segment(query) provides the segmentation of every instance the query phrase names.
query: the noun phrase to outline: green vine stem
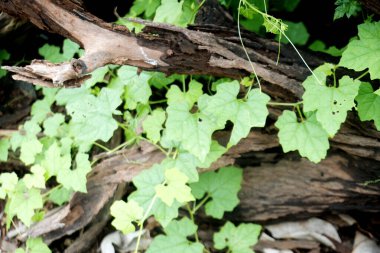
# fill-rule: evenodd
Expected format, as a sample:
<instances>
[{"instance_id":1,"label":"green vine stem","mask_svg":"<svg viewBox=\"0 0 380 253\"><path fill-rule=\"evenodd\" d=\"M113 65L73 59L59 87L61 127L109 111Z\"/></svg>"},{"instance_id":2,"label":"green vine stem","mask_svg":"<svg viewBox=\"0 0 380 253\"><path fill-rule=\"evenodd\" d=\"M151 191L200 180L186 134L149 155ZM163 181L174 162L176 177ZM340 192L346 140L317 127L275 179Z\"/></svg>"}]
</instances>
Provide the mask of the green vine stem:
<instances>
[{"instance_id":1,"label":"green vine stem","mask_svg":"<svg viewBox=\"0 0 380 253\"><path fill-rule=\"evenodd\" d=\"M201 201L193 208L192 212L194 213L208 201L211 197L208 193L205 197L206 198L201 199L203 200Z\"/></svg>"},{"instance_id":2,"label":"green vine stem","mask_svg":"<svg viewBox=\"0 0 380 253\"><path fill-rule=\"evenodd\" d=\"M299 102L292 103L276 102L268 102L268 105L275 106L286 106L295 107L299 105L303 104L303 101L299 101Z\"/></svg>"},{"instance_id":3,"label":"green vine stem","mask_svg":"<svg viewBox=\"0 0 380 253\"><path fill-rule=\"evenodd\" d=\"M297 111L300 117L302 122L304 121L304 118L303 118L301 110L299 105L296 105Z\"/></svg>"}]
</instances>

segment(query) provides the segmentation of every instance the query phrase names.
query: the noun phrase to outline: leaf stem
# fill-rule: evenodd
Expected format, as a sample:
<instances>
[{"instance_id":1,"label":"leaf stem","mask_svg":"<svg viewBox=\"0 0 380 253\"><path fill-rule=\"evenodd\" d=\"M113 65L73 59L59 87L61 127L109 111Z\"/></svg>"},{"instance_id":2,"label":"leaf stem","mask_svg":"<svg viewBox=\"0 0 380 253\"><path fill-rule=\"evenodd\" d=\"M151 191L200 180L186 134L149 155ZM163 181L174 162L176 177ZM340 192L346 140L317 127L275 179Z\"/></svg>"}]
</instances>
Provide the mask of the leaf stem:
<instances>
[{"instance_id":1,"label":"leaf stem","mask_svg":"<svg viewBox=\"0 0 380 253\"><path fill-rule=\"evenodd\" d=\"M205 198L204 198L194 207L192 212L194 213L209 200L211 196L208 194L207 194Z\"/></svg>"},{"instance_id":2,"label":"leaf stem","mask_svg":"<svg viewBox=\"0 0 380 253\"><path fill-rule=\"evenodd\" d=\"M369 73L369 70L366 71L362 74L353 80L358 80L362 78Z\"/></svg>"},{"instance_id":3,"label":"leaf stem","mask_svg":"<svg viewBox=\"0 0 380 253\"><path fill-rule=\"evenodd\" d=\"M142 234L143 226L144 222L147 218L157 198L157 194L155 194L150 203L143 217L139 223L139 233L137 239L136 246L134 252L134 253L138 253L138 251Z\"/></svg>"},{"instance_id":4,"label":"leaf stem","mask_svg":"<svg viewBox=\"0 0 380 253\"><path fill-rule=\"evenodd\" d=\"M189 214L190 218L191 219L193 223L195 223L194 214L190 207L188 201L186 204L186 208ZM199 242L199 239L197 231L196 231L194 235L195 235L195 238L196 242Z\"/></svg>"},{"instance_id":5,"label":"leaf stem","mask_svg":"<svg viewBox=\"0 0 380 253\"><path fill-rule=\"evenodd\" d=\"M299 105L304 103L302 102L304 101L298 101L300 102L291 103L275 102L270 102L266 103L269 105L276 106L290 106L294 107Z\"/></svg>"},{"instance_id":6,"label":"leaf stem","mask_svg":"<svg viewBox=\"0 0 380 253\"><path fill-rule=\"evenodd\" d=\"M246 49L241 35L240 24L240 13L241 5L242 1L244 1L245 4L246 2L247 1L243 0L239 0L238 13L237 26L239 39L241 43L243 50L244 51L247 58L255 76L258 83L258 85L261 93L261 84L255 69L248 53Z\"/></svg>"},{"instance_id":7,"label":"leaf stem","mask_svg":"<svg viewBox=\"0 0 380 253\"><path fill-rule=\"evenodd\" d=\"M167 99L163 99L161 100L153 101L149 101L150 106L151 105L156 104L163 103L167 102Z\"/></svg>"},{"instance_id":8,"label":"leaf stem","mask_svg":"<svg viewBox=\"0 0 380 253\"><path fill-rule=\"evenodd\" d=\"M153 145L162 152L168 157L169 155L169 153L163 148L159 145L146 138L142 136L138 136L137 138L141 140L143 140L147 142L148 142Z\"/></svg>"},{"instance_id":9,"label":"leaf stem","mask_svg":"<svg viewBox=\"0 0 380 253\"><path fill-rule=\"evenodd\" d=\"M111 151L112 150L104 146L103 145L96 142L94 142L94 145L97 146L102 149L108 152L109 152Z\"/></svg>"},{"instance_id":10,"label":"leaf stem","mask_svg":"<svg viewBox=\"0 0 380 253\"><path fill-rule=\"evenodd\" d=\"M304 121L304 119L302 115L302 113L300 109L300 106L298 105L296 105L297 111L300 117L302 122Z\"/></svg>"}]
</instances>

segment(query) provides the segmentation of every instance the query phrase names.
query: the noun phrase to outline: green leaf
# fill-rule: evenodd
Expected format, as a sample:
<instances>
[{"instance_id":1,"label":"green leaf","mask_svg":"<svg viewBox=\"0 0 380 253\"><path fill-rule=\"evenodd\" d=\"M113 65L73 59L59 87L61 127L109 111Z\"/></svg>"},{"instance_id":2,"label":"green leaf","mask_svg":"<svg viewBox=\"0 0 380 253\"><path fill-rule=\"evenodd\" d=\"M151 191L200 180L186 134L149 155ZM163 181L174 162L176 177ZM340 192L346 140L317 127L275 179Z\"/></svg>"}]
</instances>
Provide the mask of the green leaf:
<instances>
[{"instance_id":1,"label":"green leaf","mask_svg":"<svg viewBox=\"0 0 380 253\"><path fill-rule=\"evenodd\" d=\"M164 172L165 168L162 164L157 164L147 170L143 171L133 179L133 182L137 189L137 190L130 194L128 201L134 200L145 210L147 210L153 199L155 199L152 207L148 215L154 215L156 219L162 226L166 227L170 221L178 216L178 209L181 205L178 201L174 200L173 205L170 207L165 204L161 199L155 197L156 193L155 189L156 185L162 184L165 179Z\"/></svg>"},{"instance_id":2,"label":"green leaf","mask_svg":"<svg viewBox=\"0 0 380 253\"><path fill-rule=\"evenodd\" d=\"M54 203L60 206L64 203L69 201L70 198L72 193L72 190L67 189L63 187L59 188L54 188L49 194L48 199Z\"/></svg>"},{"instance_id":3,"label":"green leaf","mask_svg":"<svg viewBox=\"0 0 380 253\"><path fill-rule=\"evenodd\" d=\"M288 27L286 34L287 36L294 44L299 45L304 45L306 44L308 40L310 35L308 32L306 27L303 22L298 22L284 21L284 22ZM286 44L290 42L283 36L281 36L281 42ZM280 35L279 35L275 38L279 39Z\"/></svg>"},{"instance_id":4,"label":"green leaf","mask_svg":"<svg viewBox=\"0 0 380 253\"><path fill-rule=\"evenodd\" d=\"M202 88L202 84L196 81L197 80L192 80L189 84L189 88L187 92L182 92L178 86L174 85L172 85L166 95L168 102L167 100L168 105L174 105L178 103L185 102L186 102L189 108L191 108L198 99L203 93Z\"/></svg>"},{"instance_id":5,"label":"green leaf","mask_svg":"<svg viewBox=\"0 0 380 253\"><path fill-rule=\"evenodd\" d=\"M380 94L373 92L373 90L372 86L368 83L362 83L360 87L358 96L354 99L358 102L357 108L359 116L362 121L373 120L377 129L380 131Z\"/></svg>"},{"instance_id":6,"label":"green leaf","mask_svg":"<svg viewBox=\"0 0 380 253\"><path fill-rule=\"evenodd\" d=\"M39 54L45 58L45 59L50 61L54 63L57 63L67 61L73 58L75 54L79 52L79 45L73 42L68 39L65 39L63 43L63 53L60 52L60 47L59 47L52 45L46 44L38 50Z\"/></svg>"},{"instance_id":7,"label":"green leaf","mask_svg":"<svg viewBox=\"0 0 380 253\"><path fill-rule=\"evenodd\" d=\"M356 16L362 10L361 7L360 3L356 0L337 0L335 3L337 6L335 10L334 16L334 20L344 17L345 14L347 18L350 18L352 16Z\"/></svg>"},{"instance_id":8,"label":"green leaf","mask_svg":"<svg viewBox=\"0 0 380 253\"><path fill-rule=\"evenodd\" d=\"M150 246L147 251L147 253L171 253L175 252L188 253L202 253L204 248L202 244L198 242L191 242L186 238L196 233L197 227L192 221L185 217L179 221L173 220L164 230L167 235L159 235L154 238Z\"/></svg>"},{"instance_id":9,"label":"green leaf","mask_svg":"<svg viewBox=\"0 0 380 253\"><path fill-rule=\"evenodd\" d=\"M8 50L2 49L0 49L0 63L4 60L9 60L10 58L10 54L6 51Z\"/></svg>"},{"instance_id":10,"label":"green leaf","mask_svg":"<svg viewBox=\"0 0 380 253\"><path fill-rule=\"evenodd\" d=\"M82 85L82 86L78 88L62 89L58 91L55 98L58 105L64 105L74 103L77 101L79 101L84 97L85 97L91 93L89 88L86 88L85 85Z\"/></svg>"},{"instance_id":11,"label":"green leaf","mask_svg":"<svg viewBox=\"0 0 380 253\"><path fill-rule=\"evenodd\" d=\"M206 169L210 167L212 163L218 160L227 150L225 147L221 146L218 142L214 141L212 141L209 153L208 154L203 162L198 161L197 166L197 167ZM196 181L198 181L197 179Z\"/></svg>"},{"instance_id":12,"label":"green leaf","mask_svg":"<svg viewBox=\"0 0 380 253\"><path fill-rule=\"evenodd\" d=\"M153 143L157 143L160 140L161 136L161 131L164 127L162 126L165 121L166 117L165 111L164 111L160 108L161 109L156 109L149 115L146 118L143 122L142 126L147 135L147 138L151 140Z\"/></svg>"},{"instance_id":13,"label":"green leaf","mask_svg":"<svg viewBox=\"0 0 380 253\"><path fill-rule=\"evenodd\" d=\"M26 187L30 189L34 187L44 189L45 187L45 179L44 175L46 171L42 166L38 165L33 165L30 170L34 174L26 174L23 178L24 184L25 182Z\"/></svg>"},{"instance_id":14,"label":"green leaf","mask_svg":"<svg viewBox=\"0 0 380 253\"><path fill-rule=\"evenodd\" d=\"M8 139L0 139L0 161L7 161L8 159L8 150L10 146L10 143Z\"/></svg>"},{"instance_id":15,"label":"green leaf","mask_svg":"<svg viewBox=\"0 0 380 253\"><path fill-rule=\"evenodd\" d=\"M5 199L6 195L10 193L14 190L16 186L18 181L18 177L16 173L15 172L9 173L5 172L0 174L0 199Z\"/></svg>"},{"instance_id":16,"label":"green leaf","mask_svg":"<svg viewBox=\"0 0 380 253\"><path fill-rule=\"evenodd\" d=\"M272 16L267 16L264 20L263 25L266 29L266 31L270 33L277 34L283 33L287 30L288 26L281 20L276 18Z\"/></svg>"},{"instance_id":17,"label":"green leaf","mask_svg":"<svg viewBox=\"0 0 380 253\"><path fill-rule=\"evenodd\" d=\"M232 114L230 119L234 124L228 146L231 146L236 144L243 138L247 137L252 127L261 127L265 126L266 119L269 113L266 106L270 99L270 97L262 92L258 89L253 89L248 93L248 97L246 101L240 100L237 101L237 110L234 116Z\"/></svg>"},{"instance_id":18,"label":"green leaf","mask_svg":"<svg viewBox=\"0 0 380 253\"><path fill-rule=\"evenodd\" d=\"M42 238L29 238L26 243L27 252L30 253L51 253L51 251L47 245L43 242Z\"/></svg>"},{"instance_id":19,"label":"green leaf","mask_svg":"<svg viewBox=\"0 0 380 253\"><path fill-rule=\"evenodd\" d=\"M235 145L242 138L246 137L252 127L264 127L268 112L266 105L270 99L267 95L263 93L258 89L254 89L250 91L246 100L241 99L237 99L240 87L237 81L220 83L217 87L217 92L214 96L202 95L199 99L198 104L200 111L212 121L215 126L215 129L223 129L227 121L229 120L234 123L234 127L232 131L229 146Z\"/></svg>"},{"instance_id":20,"label":"green leaf","mask_svg":"<svg viewBox=\"0 0 380 253\"><path fill-rule=\"evenodd\" d=\"M270 3L270 4L274 6L272 8L277 11L285 10L289 12L293 12L296 8L300 2L300 0L285 0L287 1L279 0L271 0Z\"/></svg>"},{"instance_id":21,"label":"green leaf","mask_svg":"<svg viewBox=\"0 0 380 253\"><path fill-rule=\"evenodd\" d=\"M43 146L40 142L36 137L32 137L26 140L21 143L20 152L20 157L21 161L25 163L25 165L29 165L33 163L34 163L36 155L40 153L42 150Z\"/></svg>"},{"instance_id":22,"label":"green leaf","mask_svg":"<svg viewBox=\"0 0 380 253\"><path fill-rule=\"evenodd\" d=\"M115 201L112 205L110 209L110 212L114 219L111 224L117 229L121 231L125 234L127 234L135 231L135 227L132 222L136 222L141 220L143 217L144 212L143 208L139 206L139 205L136 201L132 200L128 201L127 203L121 200L117 201Z\"/></svg>"},{"instance_id":23,"label":"green leaf","mask_svg":"<svg viewBox=\"0 0 380 253\"><path fill-rule=\"evenodd\" d=\"M178 2L178 0L161 0L161 5L157 8L155 16L153 20L155 22L167 23L175 25L179 25L182 13L182 7L184 0Z\"/></svg>"},{"instance_id":24,"label":"green leaf","mask_svg":"<svg viewBox=\"0 0 380 253\"><path fill-rule=\"evenodd\" d=\"M192 108L184 101L183 101L168 106L167 110L168 118L167 116L166 127L164 133L167 139L174 142L179 141L184 149L197 157L199 160L204 161L210 149L212 132L214 131L214 126L206 117L202 117L202 115L197 113L193 114L188 111Z\"/></svg>"},{"instance_id":25,"label":"green leaf","mask_svg":"<svg viewBox=\"0 0 380 253\"><path fill-rule=\"evenodd\" d=\"M76 168L72 170L67 166L62 167L58 172L57 177L57 181L62 184L65 188L69 189L73 189L74 191L87 192L86 185L87 180L86 177L87 173L91 171L91 164L89 160L89 154L77 153L75 161Z\"/></svg>"},{"instance_id":26,"label":"green leaf","mask_svg":"<svg viewBox=\"0 0 380 253\"><path fill-rule=\"evenodd\" d=\"M42 196L39 190L34 188L30 189L26 187L22 181L19 181L13 193L9 197L9 206L8 211L9 218L13 217L15 214L26 226L30 226L31 224L35 209L43 208L43 203Z\"/></svg>"},{"instance_id":27,"label":"green leaf","mask_svg":"<svg viewBox=\"0 0 380 253\"><path fill-rule=\"evenodd\" d=\"M137 72L137 68L129 66L122 66L118 71L118 76L124 83L125 87L124 98L126 102L125 107L127 109L133 110L136 109L138 103L148 104L149 98L152 94L151 88L148 83L149 78L150 78L149 74L143 72L138 75Z\"/></svg>"},{"instance_id":28,"label":"green leaf","mask_svg":"<svg viewBox=\"0 0 380 253\"><path fill-rule=\"evenodd\" d=\"M58 129L65 119L64 115L60 113L56 113L52 116L47 118L43 123L44 133L45 135L50 137L54 137L58 135Z\"/></svg>"},{"instance_id":29,"label":"green leaf","mask_svg":"<svg viewBox=\"0 0 380 253\"><path fill-rule=\"evenodd\" d=\"M71 133L76 138L77 142L91 143L99 139L106 142L112 137L114 131L118 127L117 122L112 115L119 112L115 110L121 103L120 95L118 91L107 88L103 88L98 96L88 95L82 97L82 99L71 103L66 106L68 113L72 116L72 120L70 122Z\"/></svg>"},{"instance_id":30,"label":"green leaf","mask_svg":"<svg viewBox=\"0 0 380 253\"><path fill-rule=\"evenodd\" d=\"M71 166L71 155L69 154L61 155L61 148L59 147L57 142L55 142L45 151L44 156L44 158L41 163L42 167L44 167L47 173L47 178L50 178L51 176L58 175L59 171L62 170L69 170Z\"/></svg>"},{"instance_id":31,"label":"green leaf","mask_svg":"<svg viewBox=\"0 0 380 253\"><path fill-rule=\"evenodd\" d=\"M104 66L99 68L98 68L92 72L91 73L91 77L85 81L84 85L82 85L86 87L84 88L89 88L95 85L95 84L105 82L105 76L108 72L109 71L109 67L108 66Z\"/></svg>"},{"instance_id":32,"label":"green leaf","mask_svg":"<svg viewBox=\"0 0 380 253\"><path fill-rule=\"evenodd\" d=\"M380 79L380 21L371 23L367 22L358 26L359 34L359 40L354 40L349 43L346 50L344 51L341 59L338 65L359 71L366 70L368 67L371 79Z\"/></svg>"},{"instance_id":33,"label":"green leaf","mask_svg":"<svg viewBox=\"0 0 380 253\"><path fill-rule=\"evenodd\" d=\"M221 250L227 247L231 253L253 253L252 247L258 242L258 238L260 234L261 229L261 225L251 224L241 224L236 228L232 223L228 221L222 228L220 231L214 234L214 238L215 248Z\"/></svg>"},{"instance_id":34,"label":"green leaf","mask_svg":"<svg viewBox=\"0 0 380 253\"><path fill-rule=\"evenodd\" d=\"M170 169L165 169L165 184L156 185L155 190L157 195L163 202L169 206L173 206L172 205L175 199L179 202L183 203L195 200L191 192L191 188L185 184L188 182L188 177L176 168Z\"/></svg>"},{"instance_id":35,"label":"green leaf","mask_svg":"<svg viewBox=\"0 0 380 253\"><path fill-rule=\"evenodd\" d=\"M316 113L312 113L307 119L302 121L303 122L298 122L295 112L285 110L278 119L275 125L279 130L278 136L284 152L286 152L298 150L301 156L306 157L311 161L317 163L322 159L326 157L327 151L329 147L328 134L319 123L316 118Z\"/></svg>"},{"instance_id":36,"label":"green leaf","mask_svg":"<svg viewBox=\"0 0 380 253\"><path fill-rule=\"evenodd\" d=\"M342 47L342 49L338 49L338 48L334 46L329 46L331 47L327 48L325 43L319 40L315 40L314 42L309 45L309 49L314 50L312 51L322 52L336 57L341 56L344 50Z\"/></svg>"},{"instance_id":37,"label":"green leaf","mask_svg":"<svg viewBox=\"0 0 380 253\"><path fill-rule=\"evenodd\" d=\"M173 159L169 157L166 158L162 161L162 165L166 168L176 168L188 177L188 182L194 182L198 181L199 176L198 172L196 168L199 161L193 154L184 151L179 153L175 159Z\"/></svg>"},{"instance_id":38,"label":"green leaf","mask_svg":"<svg viewBox=\"0 0 380 253\"><path fill-rule=\"evenodd\" d=\"M147 19L153 16L153 15L156 11L157 7L160 5L161 1L159 0L137 0L135 1L134 1L132 6L130 9L128 16L135 17L140 16L138 15L144 14L144 16L143 17Z\"/></svg>"},{"instance_id":39,"label":"green leaf","mask_svg":"<svg viewBox=\"0 0 380 253\"><path fill-rule=\"evenodd\" d=\"M230 166L222 168L217 172L207 172L201 174L199 182L194 183L190 185L193 195L198 199L202 199L207 193L206 197L212 199L206 203L205 208L206 214L218 219L222 219L224 212L233 210L239 202L237 194L241 188L242 174L242 170L238 168Z\"/></svg>"},{"instance_id":40,"label":"green leaf","mask_svg":"<svg viewBox=\"0 0 380 253\"><path fill-rule=\"evenodd\" d=\"M347 116L347 112L355 106L354 100L359 91L360 81L351 79L347 76L345 76L339 80L339 87L330 87L326 86L326 75L321 74L318 78L321 82L320 84L313 76L309 76L303 83L306 92L303 94L304 106L303 108L304 112L311 112L315 110L317 111L316 116L318 120L331 138L335 135L339 129L342 122L344 122ZM318 69L313 72L317 73Z\"/></svg>"}]
</instances>

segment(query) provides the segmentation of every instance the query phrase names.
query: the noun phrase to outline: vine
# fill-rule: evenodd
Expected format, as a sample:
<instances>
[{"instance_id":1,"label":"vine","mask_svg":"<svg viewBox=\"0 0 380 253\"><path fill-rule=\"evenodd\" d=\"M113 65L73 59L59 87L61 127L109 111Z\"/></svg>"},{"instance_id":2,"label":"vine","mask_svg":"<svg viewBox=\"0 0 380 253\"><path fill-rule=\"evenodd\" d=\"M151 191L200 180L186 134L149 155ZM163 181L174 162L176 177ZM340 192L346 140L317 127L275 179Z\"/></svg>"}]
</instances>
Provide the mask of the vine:
<instances>
[{"instance_id":1,"label":"vine","mask_svg":"<svg viewBox=\"0 0 380 253\"><path fill-rule=\"evenodd\" d=\"M286 33L287 25L280 20L268 14L265 2L263 11L247 0L240 0L237 11L238 32L242 47L252 68L259 88L253 88L253 78L247 77L241 80L219 79L202 83L201 79L179 75L165 77L162 73L144 72L137 74L137 68L126 66L107 66L97 69L82 87L74 89L40 89L43 97L33 104L30 118L12 137L0 139L0 160L7 161L9 151L15 153L26 166L30 166L30 171L20 178L15 172L0 174L0 199L7 199L5 208L7 229L16 216L26 227L43 218L42 210L47 201L61 206L68 201L73 191L86 192L86 176L97 161L90 161L90 151L94 145L109 153L146 141L152 144L165 155L165 159L137 175L133 180L136 190L129 195L127 201L117 200L111 207L112 225L125 234L139 229L135 253L139 251L139 243L147 217L153 216L164 227L164 233L155 237L147 252L211 252L201 242L197 233L196 214L203 207L207 216L222 220L225 213L233 210L239 203L238 194L243 176L241 169L232 166L221 168L215 172L198 173L198 169L207 168L233 146L248 135L252 127L265 127L269 106L292 107L294 110L284 110L275 123L280 143L284 152L294 151L316 163L325 158L329 147L329 141L339 130L349 111L355 108L362 121L372 120L380 131L380 89L375 90L371 82L380 78L380 54L380 22L367 21L359 26L359 38L351 41L343 52L339 64L326 63L314 70L309 67ZM293 103L270 101L270 97L261 91L261 85L243 41L240 31L240 14L249 20L259 14L263 19L263 25L267 31L286 38L312 74L302 84L305 90L301 100ZM163 0L147 5L141 0L136 0L126 17L141 16L159 22L166 22L181 26L192 23L201 5L192 0L175 1ZM233 224L227 221L213 237L214 248L232 253L249 252L258 239L261 227L255 224ZM38 51L44 58L53 62L66 61L83 53L79 46L68 40L64 40L62 54L59 47L46 44ZM28 238L25 249L20 248L16 252L51 252L40 238ZM232 123L231 136L225 148L212 138L213 133L226 128L227 121ZM110 148L103 144L112 138L114 131L119 128L124 131L125 141L116 147ZM343 67L362 72L356 79L347 75L338 77L336 71ZM138 30L143 27L120 18L118 22ZM46 189L46 182L54 177L58 185L50 190ZM157 92L166 95L151 102L151 95ZM187 211L187 215L178 219L180 207ZM249 87L243 96L239 95L241 85ZM0 61L10 57L0 50ZM333 84L326 82L331 75ZM55 108L65 109L65 114Z\"/></svg>"}]
</instances>

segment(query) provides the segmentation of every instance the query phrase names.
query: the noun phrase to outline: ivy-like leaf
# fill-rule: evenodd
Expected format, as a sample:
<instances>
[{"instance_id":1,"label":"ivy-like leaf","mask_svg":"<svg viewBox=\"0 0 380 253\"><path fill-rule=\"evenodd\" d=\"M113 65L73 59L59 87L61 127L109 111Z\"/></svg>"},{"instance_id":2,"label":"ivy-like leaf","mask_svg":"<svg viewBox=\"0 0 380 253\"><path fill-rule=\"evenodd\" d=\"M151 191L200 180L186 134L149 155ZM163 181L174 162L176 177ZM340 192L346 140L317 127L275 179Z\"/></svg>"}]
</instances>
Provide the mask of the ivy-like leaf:
<instances>
[{"instance_id":1,"label":"ivy-like leaf","mask_svg":"<svg viewBox=\"0 0 380 253\"><path fill-rule=\"evenodd\" d=\"M38 50L39 54L45 58L45 59L50 61L54 63L57 63L67 61L73 58L76 53L79 53L79 45L72 41L68 39L65 39L63 43L63 53L60 52L60 47L59 47L52 45L46 44Z\"/></svg>"},{"instance_id":2,"label":"ivy-like leaf","mask_svg":"<svg viewBox=\"0 0 380 253\"><path fill-rule=\"evenodd\" d=\"M218 219L222 219L224 212L233 210L239 202L237 194L241 188L242 174L242 170L233 166L221 168L218 172L207 172L201 174L199 182L194 183L190 185L193 195L198 199L203 198L207 193L206 197L212 199L206 203L205 208L206 214Z\"/></svg>"},{"instance_id":3,"label":"ivy-like leaf","mask_svg":"<svg viewBox=\"0 0 380 253\"><path fill-rule=\"evenodd\" d=\"M45 187L45 179L44 175L46 171L42 166L38 165L33 165L30 170L31 170L32 174L26 174L23 178L23 180L27 188L31 189L32 187L44 189Z\"/></svg>"},{"instance_id":4,"label":"ivy-like leaf","mask_svg":"<svg viewBox=\"0 0 380 253\"><path fill-rule=\"evenodd\" d=\"M161 5L157 8L155 16L153 20L155 22L167 23L175 25L179 25L180 23L181 16L183 12L182 10L182 6L184 2L184 0L178 2L178 0L161 0Z\"/></svg>"},{"instance_id":5,"label":"ivy-like leaf","mask_svg":"<svg viewBox=\"0 0 380 253\"><path fill-rule=\"evenodd\" d=\"M202 95L199 99L198 104L200 111L210 119L215 126L214 129L223 129L228 120L232 121L234 125L230 139L229 146L235 145L242 138L246 137L252 127L264 127L268 112L266 105L270 99L267 95L263 93L258 89L254 89L250 91L246 100L241 99L237 99L240 87L237 81L220 83L217 87L217 92L214 96Z\"/></svg>"},{"instance_id":6,"label":"ivy-like leaf","mask_svg":"<svg viewBox=\"0 0 380 253\"><path fill-rule=\"evenodd\" d=\"M188 253L202 253L204 247L201 243L197 242L191 242L186 238L196 233L197 227L192 221L185 217L178 221L174 220L164 229L166 235L159 235L154 238L150 246L147 251L147 253L171 253L175 252Z\"/></svg>"},{"instance_id":7,"label":"ivy-like leaf","mask_svg":"<svg viewBox=\"0 0 380 253\"><path fill-rule=\"evenodd\" d=\"M153 199L156 194L155 187L163 183L165 179L164 172L165 168L162 164L157 164L147 170L145 170L135 177L134 176L133 182L137 189L137 190L130 194L128 201L134 200L145 210L147 210ZM167 206L162 200L156 197L154 203L148 215L154 215L157 220L162 226L166 227L170 222L170 221L178 216L178 208L182 205L177 201L175 199L171 207Z\"/></svg>"},{"instance_id":8,"label":"ivy-like leaf","mask_svg":"<svg viewBox=\"0 0 380 253\"><path fill-rule=\"evenodd\" d=\"M362 121L373 120L377 129L380 131L380 94L374 92L372 86L368 83L362 83L360 87L358 96L354 99L358 102L357 108L359 116Z\"/></svg>"},{"instance_id":9,"label":"ivy-like leaf","mask_svg":"<svg viewBox=\"0 0 380 253\"><path fill-rule=\"evenodd\" d=\"M355 105L354 100L359 91L360 81L351 79L347 76L345 76L339 80L339 87L328 87L325 85L326 79L326 75L319 75L319 80L323 83L319 83L314 76L310 76L302 83L305 88L305 92L303 96L304 104L303 111L308 112L317 111L316 116L318 120L329 135L331 137L333 137L339 129L341 124L345 121L347 115L347 111L351 110ZM318 74L318 67L314 72Z\"/></svg>"},{"instance_id":10,"label":"ivy-like leaf","mask_svg":"<svg viewBox=\"0 0 380 253\"><path fill-rule=\"evenodd\" d=\"M103 88L97 97L91 95L83 96L81 100L78 100L67 105L66 108L68 112L72 117L70 124L72 135L76 138L77 142L87 143L91 143L99 139L103 141L107 141L112 137L114 130L116 130L118 126L116 121L111 115L119 112L115 110L122 102L119 91L106 88Z\"/></svg>"},{"instance_id":11,"label":"ivy-like leaf","mask_svg":"<svg viewBox=\"0 0 380 253\"><path fill-rule=\"evenodd\" d=\"M195 200L191 192L191 188L185 184L188 182L188 177L176 168L170 169L165 169L165 184L156 185L155 190L157 195L166 205L171 206L176 198L177 202L183 203Z\"/></svg>"},{"instance_id":12,"label":"ivy-like leaf","mask_svg":"<svg viewBox=\"0 0 380 253\"><path fill-rule=\"evenodd\" d=\"M87 179L86 181L86 176L89 171L91 171L91 163L90 163L88 154L78 153L76 156L75 162L76 168L72 170L68 167L63 167L59 169L57 176L57 181L62 184L65 188L69 189L73 189L74 191L87 192L86 185Z\"/></svg>"},{"instance_id":13,"label":"ivy-like leaf","mask_svg":"<svg viewBox=\"0 0 380 253\"><path fill-rule=\"evenodd\" d=\"M302 121L303 122L298 122L295 112L285 110L281 116L278 119L275 125L279 130L278 136L284 152L286 152L298 150L301 156L306 157L311 161L317 163L322 159L326 157L327 151L329 147L328 134L319 123L316 118L316 113L312 113L307 119Z\"/></svg>"},{"instance_id":14,"label":"ivy-like leaf","mask_svg":"<svg viewBox=\"0 0 380 253\"><path fill-rule=\"evenodd\" d=\"M29 238L26 243L26 252L24 249L20 248L19 248L14 252L17 253L26 253L24 252L31 253L51 253L51 251L47 245L43 242L42 238Z\"/></svg>"},{"instance_id":15,"label":"ivy-like leaf","mask_svg":"<svg viewBox=\"0 0 380 253\"><path fill-rule=\"evenodd\" d=\"M10 146L10 143L8 139L0 139L0 161L7 161L8 157L8 150Z\"/></svg>"},{"instance_id":16,"label":"ivy-like leaf","mask_svg":"<svg viewBox=\"0 0 380 253\"><path fill-rule=\"evenodd\" d=\"M137 202L133 200L128 201L127 203L121 200L117 201L115 201L112 205L110 209L110 212L114 219L111 224L117 229L121 231L125 234L127 234L135 231L135 227L132 223L132 222L136 222L141 220L143 217L144 212L143 208L139 206Z\"/></svg>"},{"instance_id":17,"label":"ivy-like leaf","mask_svg":"<svg viewBox=\"0 0 380 253\"><path fill-rule=\"evenodd\" d=\"M54 137L58 135L58 129L60 125L64 122L65 118L63 114L59 113L56 113L52 116L47 118L43 123L44 133L45 135L50 137Z\"/></svg>"},{"instance_id":18,"label":"ivy-like leaf","mask_svg":"<svg viewBox=\"0 0 380 253\"><path fill-rule=\"evenodd\" d=\"M34 163L36 155L42 151L43 146L40 142L36 137L32 137L28 139L23 141L21 144L20 153L20 159L27 165Z\"/></svg>"},{"instance_id":19,"label":"ivy-like leaf","mask_svg":"<svg viewBox=\"0 0 380 253\"><path fill-rule=\"evenodd\" d=\"M359 71L366 70L368 67L371 79L380 79L380 21L378 22L373 22L371 23L367 22L358 26L359 34L358 32L359 40L354 40L349 43L346 50L343 53L339 65L345 67Z\"/></svg>"},{"instance_id":20,"label":"ivy-like leaf","mask_svg":"<svg viewBox=\"0 0 380 253\"><path fill-rule=\"evenodd\" d=\"M222 228L220 231L214 234L214 238L215 248L220 250L227 247L231 253L251 253L255 252L250 248L257 243L259 235L260 235L261 227L260 225L252 224L241 224L236 228L232 223L228 221Z\"/></svg>"},{"instance_id":21,"label":"ivy-like leaf","mask_svg":"<svg viewBox=\"0 0 380 253\"><path fill-rule=\"evenodd\" d=\"M71 166L71 155L69 154L61 155L61 148L59 147L57 142L54 142L44 153L44 157L42 161L41 162L42 167L44 167L47 173L47 178L58 175L59 171L62 170L69 170Z\"/></svg>"},{"instance_id":22,"label":"ivy-like leaf","mask_svg":"<svg viewBox=\"0 0 380 253\"><path fill-rule=\"evenodd\" d=\"M6 195L10 193L14 190L16 186L18 181L18 177L16 173L14 172L10 173L6 172L5 172L0 174L0 199L5 199Z\"/></svg>"},{"instance_id":23,"label":"ivy-like leaf","mask_svg":"<svg viewBox=\"0 0 380 253\"><path fill-rule=\"evenodd\" d=\"M9 198L9 204L7 210L8 217L7 218L11 219L15 214L26 226L30 226L35 209L43 208L43 203L42 196L39 190L34 188L30 189L26 187L22 181L19 181L13 193L8 196Z\"/></svg>"},{"instance_id":24,"label":"ivy-like leaf","mask_svg":"<svg viewBox=\"0 0 380 253\"><path fill-rule=\"evenodd\" d=\"M48 199L54 203L60 206L64 203L69 201L70 198L73 191L63 187L61 188L54 188L49 194Z\"/></svg>"},{"instance_id":25,"label":"ivy-like leaf","mask_svg":"<svg viewBox=\"0 0 380 253\"><path fill-rule=\"evenodd\" d=\"M337 6L335 10L334 16L334 20L344 17L346 15L347 18L350 18L351 16L355 16L361 11L361 7L360 3L356 0L337 0L335 3Z\"/></svg>"},{"instance_id":26,"label":"ivy-like leaf","mask_svg":"<svg viewBox=\"0 0 380 253\"><path fill-rule=\"evenodd\" d=\"M147 116L142 125L144 130L144 132L146 132L148 140L149 139L154 143L156 143L160 140L161 136L161 131L163 128L163 123L165 122L166 116L165 112L161 109L156 109L151 113L152 114Z\"/></svg>"},{"instance_id":27,"label":"ivy-like leaf","mask_svg":"<svg viewBox=\"0 0 380 253\"><path fill-rule=\"evenodd\" d=\"M138 75L136 67L126 66L122 66L118 71L118 76L123 82L125 87L124 98L126 102L125 107L127 109L133 110L136 109L138 103L148 104L149 98L152 94L151 88L148 83L149 78L150 78L149 74L143 72Z\"/></svg>"}]
</instances>

